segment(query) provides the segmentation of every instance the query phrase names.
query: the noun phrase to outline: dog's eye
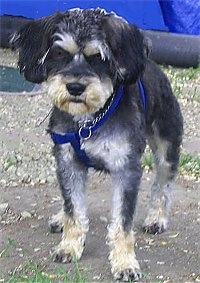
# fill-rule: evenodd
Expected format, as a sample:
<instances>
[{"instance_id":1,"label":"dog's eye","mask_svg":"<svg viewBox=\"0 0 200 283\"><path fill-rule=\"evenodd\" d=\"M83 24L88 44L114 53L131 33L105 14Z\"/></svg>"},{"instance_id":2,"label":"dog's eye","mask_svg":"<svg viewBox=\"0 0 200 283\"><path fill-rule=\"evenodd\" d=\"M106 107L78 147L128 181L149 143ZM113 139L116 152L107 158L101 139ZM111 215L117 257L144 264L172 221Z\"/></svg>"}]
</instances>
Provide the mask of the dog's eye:
<instances>
[{"instance_id":1,"label":"dog's eye","mask_svg":"<svg viewBox=\"0 0 200 283\"><path fill-rule=\"evenodd\" d=\"M69 52L66 51L61 48L57 47L55 49L54 47L51 51L50 56L51 59L56 59L54 60L61 59L68 59L68 60L72 59L72 57L69 53Z\"/></svg>"},{"instance_id":2,"label":"dog's eye","mask_svg":"<svg viewBox=\"0 0 200 283\"><path fill-rule=\"evenodd\" d=\"M92 55L93 59L98 60L102 60L101 54L99 53Z\"/></svg>"},{"instance_id":3,"label":"dog's eye","mask_svg":"<svg viewBox=\"0 0 200 283\"><path fill-rule=\"evenodd\" d=\"M87 61L90 63L96 63L103 60L102 59L102 58L100 53L98 53L88 56L87 57Z\"/></svg>"},{"instance_id":4,"label":"dog's eye","mask_svg":"<svg viewBox=\"0 0 200 283\"><path fill-rule=\"evenodd\" d=\"M63 57L67 55L68 55L68 53L60 48L56 48L53 52L53 56L59 58L59 57Z\"/></svg>"},{"instance_id":5,"label":"dog's eye","mask_svg":"<svg viewBox=\"0 0 200 283\"><path fill-rule=\"evenodd\" d=\"M64 52L61 50L57 50L55 53L55 54L57 57L61 57L64 56Z\"/></svg>"}]
</instances>

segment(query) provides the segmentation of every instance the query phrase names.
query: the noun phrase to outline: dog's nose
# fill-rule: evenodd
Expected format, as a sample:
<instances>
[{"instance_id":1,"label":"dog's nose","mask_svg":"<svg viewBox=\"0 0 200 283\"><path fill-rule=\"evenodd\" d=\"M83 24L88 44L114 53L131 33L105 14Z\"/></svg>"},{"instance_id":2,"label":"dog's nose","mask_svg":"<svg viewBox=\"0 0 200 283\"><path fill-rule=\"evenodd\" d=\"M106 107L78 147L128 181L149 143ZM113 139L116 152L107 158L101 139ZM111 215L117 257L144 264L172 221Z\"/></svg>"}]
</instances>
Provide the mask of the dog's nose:
<instances>
[{"instance_id":1,"label":"dog's nose","mask_svg":"<svg viewBox=\"0 0 200 283\"><path fill-rule=\"evenodd\" d=\"M70 83L66 84L67 89L71 95L76 96L80 96L84 91L86 87L86 86L80 83Z\"/></svg>"}]
</instances>

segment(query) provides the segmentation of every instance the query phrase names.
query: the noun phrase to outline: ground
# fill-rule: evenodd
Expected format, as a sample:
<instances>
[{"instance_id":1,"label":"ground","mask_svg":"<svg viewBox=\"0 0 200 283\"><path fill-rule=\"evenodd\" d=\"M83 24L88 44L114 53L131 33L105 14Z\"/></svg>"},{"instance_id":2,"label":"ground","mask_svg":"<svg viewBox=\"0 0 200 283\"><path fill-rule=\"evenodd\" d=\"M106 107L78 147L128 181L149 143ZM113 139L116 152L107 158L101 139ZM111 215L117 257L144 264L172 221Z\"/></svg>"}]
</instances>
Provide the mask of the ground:
<instances>
[{"instance_id":1,"label":"ground","mask_svg":"<svg viewBox=\"0 0 200 283\"><path fill-rule=\"evenodd\" d=\"M26 273L25 266L31 262L39 267L50 281L22 281L26 282L59 282L59 276L56 271L60 266L67 271L71 271L69 278L74 278L74 273L80 272L82 278L79 282L85 278L85 282L111 282L110 267L108 261L108 248L106 241L107 226L109 222L111 186L109 176L99 175L91 170L88 184L87 197L90 220L90 227L83 256L79 263L73 263L66 265L51 262L50 250L60 242L61 234L49 234L47 222L50 216L59 210L61 202L58 186L55 177L55 165L51 153L51 141L44 131L48 120L43 120L50 109L50 102L48 96L22 97L5 95L0 97L0 125L1 129L0 144L0 220L1 224L0 231L0 282L16 282L16 276ZM200 249L199 245L200 225L199 171L190 172L187 166L184 172L180 173L176 180L173 193L173 203L168 232L153 236L142 232L141 228L147 208L149 190L154 176L152 171L145 166L134 224L136 233L136 254L142 270L143 276L142 282L200 282ZM196 95L199 83L192 77L179 87L178 82L173 88L184 92L184 96L178 97L182 108L185 124L185 133L182 152L196 158L200 150L200 132L198 126L200 122L199 107L199 101ZM0 50L1 58L6 58L2 65L11 61L15 65L15 58L8 51ZM195 99L188 99L188 89L193 91ZM173 69L167 70L169 77Z\"/></svg>"},{"instance_id":2,"label":"ground","mask_svg":"<svg viewBox=\"0 0 200 283\"><path fill-rule=\"evenodd\" d=\"M144 277L143 282L199 282L200 258L199 240L200 228L199 224L200 218L199 209L199 205L197 201L198 188L189 182L182 184L178 182L175 187L174 194L174 205L172 210L171 219L168 231L160 235L152 235L144 234L141 230L142 220L144 219L148 197L146 188L151 184L152 174L148 174L143 177L142 188L139 197L137 213L135 221L136 239L137 239L136 254L141 266ZM44 271L50 274L55 273L55 269L60 264L52 263L50 255L50 251L60 240L60 234L50 234L48 230L47 223L49 216L56 212L60 206L60 199L57 186L53 186L41 185L43 186L5 188L2 193L3 199L9 203L10 211L2 218L9 223L2 226L2 233L0 250L2 251L7 248L7 254L0 259L1 272L7 273L23 266L30 260L45 266ZM87 282L101 281L106 282L110 282L110 267L107 258L108 252L108 248L105 243L106 229L109 216L109 200L110 192L108 189L110 186L109 179L95 174L91 174L90 183L88 191L88 198L90 221L90 228L83 257L79 263L79 268L87 279ZM63 267L69 270L74 268L74 264L69 264ZM9 245L9 239L14 243Z\"/></svg>"}]
</instances>

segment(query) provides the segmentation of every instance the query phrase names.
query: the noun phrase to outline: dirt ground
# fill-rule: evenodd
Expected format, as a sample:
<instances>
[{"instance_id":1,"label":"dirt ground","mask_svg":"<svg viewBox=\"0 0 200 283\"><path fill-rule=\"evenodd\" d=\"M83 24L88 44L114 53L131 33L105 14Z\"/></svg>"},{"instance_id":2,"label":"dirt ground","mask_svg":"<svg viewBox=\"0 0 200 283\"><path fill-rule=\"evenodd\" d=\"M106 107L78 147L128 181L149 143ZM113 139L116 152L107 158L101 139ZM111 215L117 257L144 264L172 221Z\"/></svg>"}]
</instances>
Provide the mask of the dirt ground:
<instances>
[{"instance_id":1,"label":"dirt ground","mask_svg":"<svg viewBox=\"0 0 200 283\"><path fill-rule=\"evenodd\" d=\"M147 188L152 183L153 173L143 175L142 188L139 197L137 213L135 219L135 226L137 242L136 249L137 257L140 263L144 278L142 282L200 282L200 249L199 244L200 226L199 224L200 220L199 203L197 199L198 186L189 182L181 183L181 180L177 180L174 192L174 204L171 215L171 219L168 231L160 235L152 235L144 234L141 230L142 222L145 216L146 207L148 199L148 192ZM61 234L49 234L47 223L49 216L54 213L59 209L61 203L57 185L48 186L43 185L32 187L32 186L8 188L1 190L1 197L4 202L9 202L9 209L2 219L10 224L1 226L1 234L0 251L4 250L10 238L16 244L8 249L8 256L0 258L1 272L6 273L22 266L29 260L36 262L45 264L45 271L52 272L58 264L52 262L50 256L50 250L60 241ZM96 281L109 282L111 281L110 267L107 259L108 251L105 240L109 215L110 191L110 181L108 177L100 176L91 172L87 195L90 219L90 227L83 256L79 264L87 278L87 282L92 282ZM67 270L75 268L73 263L65 266Z\"/></svg>"}]
</instances>

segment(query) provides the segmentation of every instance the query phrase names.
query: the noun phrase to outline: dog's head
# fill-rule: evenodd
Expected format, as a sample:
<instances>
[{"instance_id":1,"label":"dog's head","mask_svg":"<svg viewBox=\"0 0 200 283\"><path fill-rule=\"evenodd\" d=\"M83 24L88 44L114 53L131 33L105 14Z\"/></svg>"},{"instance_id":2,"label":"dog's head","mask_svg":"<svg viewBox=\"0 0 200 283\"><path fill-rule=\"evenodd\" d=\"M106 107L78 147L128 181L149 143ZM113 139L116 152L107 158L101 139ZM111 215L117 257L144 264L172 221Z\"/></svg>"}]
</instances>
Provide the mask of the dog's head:
<instances>
[{"instance_id":1,"label":"dog's head","mask_svg":"<svg viewBox=\"0 0 200 283\"><path fill-rule=\"evenodd\" d=\"M120 84L127 84L135 82L139 77L145 67L146 59L146 47L144 43L144 39L137 27L129 25L124 19L117 16L113 13L107 13L103 10L99 9L92 9L86 10L74 9L61 13L57 13L49 17L43 18L29 23L13 36L11 43L12 47L19 50L19 67L26 79L32 82L39 83L46 82L48 91L53 98L54 104L60 109L68 112L73 115L95 112L104 106L106 102Z\"/></svg>"}]
</instances>

